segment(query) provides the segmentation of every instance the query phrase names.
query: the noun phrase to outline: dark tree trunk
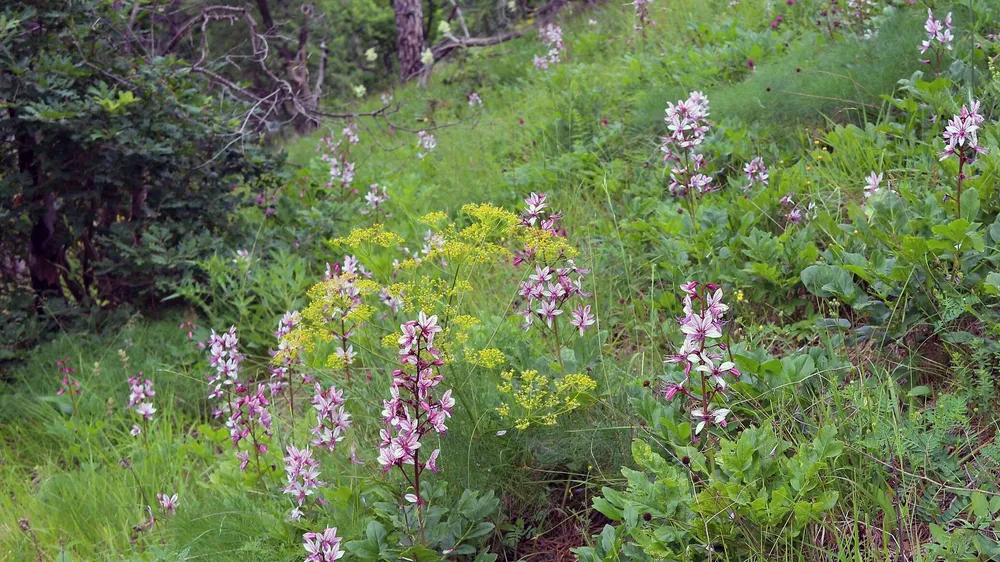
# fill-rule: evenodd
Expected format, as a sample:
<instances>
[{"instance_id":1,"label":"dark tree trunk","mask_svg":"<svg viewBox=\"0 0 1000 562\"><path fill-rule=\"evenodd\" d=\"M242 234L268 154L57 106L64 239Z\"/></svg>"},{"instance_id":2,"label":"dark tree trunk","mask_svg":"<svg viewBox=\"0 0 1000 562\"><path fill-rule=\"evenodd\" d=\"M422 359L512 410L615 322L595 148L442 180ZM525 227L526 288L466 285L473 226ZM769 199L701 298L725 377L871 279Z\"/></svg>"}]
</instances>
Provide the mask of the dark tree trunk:
<instances>
[{"instance_id":1,"label":"dark tree trunk","mask_svg":"<svg viewBox=\"0 0 1000 562\"><path fill-rule=\"evenodd\" d=\"M429 40L433 32L433 28L436 9L435 5L434 0L428 0L428 8L427 19L426 23L424 27L424 36L425 40Z\"/></svg>"},{"instance_id":2,"label":"dark tree trunk","mask_svg":"<svg viewBox=\"0 0 1000 562\"><path fill-rule=\"evenodd\" d=\"M274 29L274 24L267 1L268 0L257 0L258 9L261 16L263 30L265 34L271 33Z\"/></svg>"},{"instance_id":3,"label":"dark tree trunk","mask_svg":"<svg viewBox=\"0 0 1000 562\"><path fill-rule=\"evenodd\" d=\"M30 238L28 256L28 263L32 287L36 295L40 300L49 293L56 293L61 290L60 281L59 265L63 263L63 249L56 236L56 221L55 196L51 193L46 193L38 203L39 209L33 219L33 225Z\"/></svg>"},{"instance_id":4,"label":"dark tree trunk","mask_svg":"<svg viewBox=\"0 0 1000 562\"><path fill-rule=\"evenodd\" d=\"M8 114L14 124L14 134L17 147L18 170L30 177L35 191L31 205L32 228L27 250L29 271L31 284L39 303L45 294L60 291L59 266L63 261L63 249L56 236L56 222L55 195L42 189L42 169L35 153L36 137L19 121L14 107L9 107Z\"/></svg>"},{"instance_id":5,"label":"dark tree trunk","mask_svg":"<svg viewBox=\"0 0 1000 562\"><path fill-rule=\"evenodd\" d=\"M422 0L393 0L397 33L397 43L401 77L405 80L419 74L422 69L421 54L424 48Z\"/></svg>"}]
</instances>

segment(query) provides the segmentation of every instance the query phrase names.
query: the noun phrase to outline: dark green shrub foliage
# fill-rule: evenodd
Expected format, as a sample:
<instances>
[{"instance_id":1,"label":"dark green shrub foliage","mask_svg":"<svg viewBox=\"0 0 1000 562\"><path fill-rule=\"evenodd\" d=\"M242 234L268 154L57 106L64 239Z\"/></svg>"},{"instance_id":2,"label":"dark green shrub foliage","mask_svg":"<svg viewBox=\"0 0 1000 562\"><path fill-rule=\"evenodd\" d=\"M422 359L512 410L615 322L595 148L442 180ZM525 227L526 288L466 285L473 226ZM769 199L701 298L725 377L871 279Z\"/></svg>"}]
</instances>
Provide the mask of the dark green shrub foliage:
<instances>
[{"instance_id":1,"label":"dark green shrub foliage","mask_svg":"<svg viewBox=\"0 0 1000 562\"><path fill-rule=\"evenodd\" d=\"M236 206L234 187L278 165L239 132L247 109L190 72L190 63L175 58L152 56L129 29L130 12L119 3L35 1L7 3L0 13L0 203L0 266L4 282L0 287L0 309L18 309L12 302L19 291L21 303L57 297L79 308L107 308L125 302L151 302L189 273L188 263L203 256L230 229L230 211ZM29 336L14 332L12 340Z\"/></svg>"}]
</instances>

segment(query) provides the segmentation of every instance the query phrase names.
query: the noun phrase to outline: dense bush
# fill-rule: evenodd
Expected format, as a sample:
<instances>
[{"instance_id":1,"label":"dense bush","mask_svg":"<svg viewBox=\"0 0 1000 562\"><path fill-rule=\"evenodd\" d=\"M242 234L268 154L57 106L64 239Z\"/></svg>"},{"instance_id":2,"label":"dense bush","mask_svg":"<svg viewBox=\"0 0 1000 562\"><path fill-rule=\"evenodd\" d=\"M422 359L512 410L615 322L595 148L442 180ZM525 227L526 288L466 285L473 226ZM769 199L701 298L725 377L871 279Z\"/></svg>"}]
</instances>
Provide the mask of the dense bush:
<instances>
[{"instance_id":1,"label":"dense bush","mask_svg":"<svg viewBox=\"0 0 1000 562\"><path fill-rule=\"evenodd\" d=\"M24 312L30 304L58 308L50 299L58 299L85 311L132 302L151 305L192 272L191 261L202 258L233 229L231 214L238 203L233 188L277 167L279 161L258 148L251 137L240 136L238 118L247 108L228 97L208 91L204 82L195 80L179 61L170 57L146 58L129 37L118 32L130 15L105 2L35 2L7 4L0 13L0 55L4 69L0 79L0 97L5 101L0 133L3 145L0 190L4 278L3 307L12 315L4 319L4 342L19 341L32 335Z\"/></svg>"}]
</instances>

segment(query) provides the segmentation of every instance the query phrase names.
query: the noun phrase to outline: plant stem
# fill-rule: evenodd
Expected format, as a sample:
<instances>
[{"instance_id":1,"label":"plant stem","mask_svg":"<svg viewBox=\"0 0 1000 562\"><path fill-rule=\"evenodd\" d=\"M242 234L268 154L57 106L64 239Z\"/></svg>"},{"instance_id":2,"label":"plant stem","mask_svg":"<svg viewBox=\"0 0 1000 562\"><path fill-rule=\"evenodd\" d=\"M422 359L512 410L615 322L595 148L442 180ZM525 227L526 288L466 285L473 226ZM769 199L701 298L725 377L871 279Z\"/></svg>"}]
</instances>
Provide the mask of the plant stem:
<instances>
[{"instance_id":1,"label":"plant stem","mask_svg":"<svg viewBox=\"0 0 1000 562\"><path fill-rule=\"evenodd\" d=\"M959 158L959 168L957 180L957 191L956 200L958 208L958 218L962 218L961 200L964 175L964 166L966 159L960 153Z\"/></svg>"},{"instance_id":2,"label":"plant stem","mask_svg":"<svg viewBox=\"0 0 1000 562\"><path fill-rule=\"evenodd\" d=\"M561 339L559 334L558 325L558 321L553 322L554 327L553 329L554 333L556 350L555 350L558 362L561 370L564 375L566 372L561 352Z\"/></svg>"}]
</instances>

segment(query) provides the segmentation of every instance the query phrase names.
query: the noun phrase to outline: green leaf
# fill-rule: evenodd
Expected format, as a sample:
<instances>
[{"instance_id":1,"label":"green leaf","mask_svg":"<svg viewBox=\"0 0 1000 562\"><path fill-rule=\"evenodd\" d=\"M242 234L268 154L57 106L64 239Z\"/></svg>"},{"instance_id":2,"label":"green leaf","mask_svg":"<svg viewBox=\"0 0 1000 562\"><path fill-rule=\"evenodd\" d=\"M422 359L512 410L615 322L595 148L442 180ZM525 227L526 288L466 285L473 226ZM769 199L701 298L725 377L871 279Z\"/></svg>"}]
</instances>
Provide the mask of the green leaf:
<instances>
[{"instance_id":1,"label":"green leaf","mask_svg":"<svg viewBox=\"0 0 1000 562\"><path fill-rule=\"evenodd\" d=\"M985 495L979 491L974 491L971 495L971 511L979 520L987 520L992 518L992 512L988 501Z\"/></svg>"},{"instance_id":2,"label":"green leaf","mask_svg":"<svg viewBox=\"0 0 1000 562\"><path fill-rule=\"evenodd\" d=\"M813 448L819 459L835 458L842 454L844 447L844 443L836 439L836 428L831 425L827 425L821 428L813 442Z\"/></svg>"},{"instance_id":3,"label":"green leaf","mask_svg":"<svg viewBox=\"0 0 1000 562\"><path fill-rule=\"evenodd\" d=\"M603 497L595 497L593 500L593 508L613 521L622 521L623 517L622 511L617 508Z\"/></svg>"},{"instance_id":4,"label":"green leaf","mask_svg":"<svg viewBox=\"0 0 1000 562\"><path fill-rule=\"evenodd\" d=\"M849 304L855 301L862 292L854 283L851 273L837 266L826 264L815 264L804 269L800 275L803 285L813 294L820 297L830 297L835 296L843 299Z\"/></svg>"},{"instance_id":5,"label":"green leaf","mask_svg":"<svg viewBox=\"0 0 1000 562\"><path fill-rule=\"evenodd\" d=\"M983 289L987 294L994 295L1000 295L1000 273L996 272L990 272L984 281L983 285Z\"/></svg>"},{"instance_id":6,"label":"green leaf","mask_svg":"<svg viewBox=\"0 0 1000 562\"><path fill-rule=\"evenodd\" d=\"M803 354L786 358L781 361L782 365L781 377L782 383L799 383L816 372L815 363L811 356Z\"/></svg>"},{"instance_id":7,"label":"green leaf","mask_svg":"<svg viewBox=\"0 0 1000 562\"><path fill-rule=\"evenodd\" d=\"M980 200L978 192L975 188L970 188L962 192L961 216L968 221L973 222L977 219L980 211Z\"/></svg>"}]
</instances>

